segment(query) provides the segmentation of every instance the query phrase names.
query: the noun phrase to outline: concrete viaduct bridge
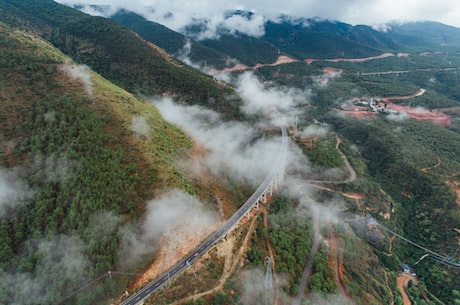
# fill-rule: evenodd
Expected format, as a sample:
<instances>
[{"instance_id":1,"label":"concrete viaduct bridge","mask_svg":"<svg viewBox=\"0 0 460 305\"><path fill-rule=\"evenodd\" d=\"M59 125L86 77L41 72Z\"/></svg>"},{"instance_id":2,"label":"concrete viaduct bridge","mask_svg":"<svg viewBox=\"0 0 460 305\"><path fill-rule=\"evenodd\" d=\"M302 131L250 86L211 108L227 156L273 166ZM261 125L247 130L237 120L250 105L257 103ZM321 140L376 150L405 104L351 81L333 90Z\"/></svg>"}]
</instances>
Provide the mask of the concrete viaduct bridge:
<instances>
[{"instance_id":1,"label":"concrete viaduct bridge","mask_svg":"<svg viewBox=\"0 0 460 305\"><path fill-rule=\"evenodd\" d=\"M156 291L161 288L188 268L194 263L215 244L219 241L238 224L243 217L248 217L252 209L258 209L260 203L266 202L268 197L272 195L275 190L279 187L283 180L285 168L286 158L288 147L288 137L286 127L286 123L279 113L273 110L272 114L275 118L281 130L281 140L278 153L276 159L270 172L256 190L230 218L223 224L221 228L216 231L209 236L199 245L174 265L155 279L150 282L140 290L123 301L120 305L138 305L143 304L143 301Z\"/></svg>"}]
</instances>

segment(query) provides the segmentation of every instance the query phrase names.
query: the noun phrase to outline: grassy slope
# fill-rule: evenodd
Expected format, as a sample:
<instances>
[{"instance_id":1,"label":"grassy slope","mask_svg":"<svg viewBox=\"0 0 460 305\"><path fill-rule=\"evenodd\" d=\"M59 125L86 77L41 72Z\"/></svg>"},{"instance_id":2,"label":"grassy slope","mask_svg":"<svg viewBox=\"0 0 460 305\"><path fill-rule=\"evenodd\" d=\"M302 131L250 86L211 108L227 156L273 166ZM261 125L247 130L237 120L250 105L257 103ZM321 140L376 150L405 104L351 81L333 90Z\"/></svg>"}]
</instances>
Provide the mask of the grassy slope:
<instances>
[{"instance_id":1,"label":"grassy slope","mask_svg":"<svg viewBox=\"0 0 460 305\"><path fill-rule=\"evenodd\" d=\"M43 249L39 246L44 243L63 243L78 240L82 257L89 262L80 269L85 273L65 271L60 263L66 258L64 253L56 252L53 266L47 267L53 272L46 278L47 292L38 293L30 304L54 303L90 278L112 268L117 268L119 263L117 255L119 234L117 228L107 224L105 233L97 233L91 225L95 216L106 212L117 218L137 218L143 212L145 201L165 187L175 187L195 192L187 177L175 166L175 160L190 147L190 141L183 133L163 120L154 107L109 82L94 72L87 70L91 78L92 94L88 93L83 82L62 71L62 67L74 65L71 60L48 43L33 35L0 25L0 168L5 179L21 181L20 196L12 196L9 208L2 209L0 241L0 304L12 300L21 301L23 291L10 288L17 287L16 277L31 278L37 286L43 279ZM133 118L142 118L149 126L146 135L136 134L131 128ZM114 291L107 289L100 289L98 297L111 296ZM92 303L93 293L88 293L86 301Z\"/></svg>"}]
</instances>

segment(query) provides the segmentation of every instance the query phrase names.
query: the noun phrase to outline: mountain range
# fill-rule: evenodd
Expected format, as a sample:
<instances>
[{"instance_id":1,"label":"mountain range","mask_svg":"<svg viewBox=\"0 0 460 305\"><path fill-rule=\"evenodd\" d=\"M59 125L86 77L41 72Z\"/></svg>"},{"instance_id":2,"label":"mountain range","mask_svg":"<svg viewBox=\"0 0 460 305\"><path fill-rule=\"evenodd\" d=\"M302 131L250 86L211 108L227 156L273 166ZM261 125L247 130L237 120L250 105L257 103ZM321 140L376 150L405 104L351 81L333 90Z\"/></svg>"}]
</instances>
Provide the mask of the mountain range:
<instances>
[{"instance_id":1,"label":"mountain range","mask_svg":"<svg viewBox=\"0 0 460 305\"><path fill-rule=\"evenodd\" d=\"M275 107L289 124L290 149L283 190L271 196L269 204L242 223L186 273L145 301L149 304L259 304L265 293L267 257L272 257L274 285L279 304L290 304L299 293L305 302L343 304L403 304L406 297L414 304L456 304L460 302L460 273L456 265L460 240L459 177L460 163L460 29L434 22L391 24L382 32L367 26L313 18L280 17L275 21L264 18L263 29L253 34L221 26L213 37L203 34L208 30L206 20L196 20L179 33L125 9L105 17L84 14L82 6L68 7L49 0L0 0L0 304L114 304L141 287L148 277L158 273L213 227L236 211L271 165L269 156L276 152L278 129L268 125L266 115ZM307 287L299 292L302 274L310 253L314 257ZM246 11L228 11L225 17L252 20L258 16ZM102 15L112 10L107 6L93 6ZM313 236L322 236L315 250ZM295 186L301 180L300 192Z\"/></svg>"},{"instance_id":2,"label":"mountain range","mask_svg":"<svg viewBox=\"0 0 460 305\"><path fill-rule=\"evenodd\" d=\"M207 61L210 65L221 68L226 64L225 57L233 58L246 65L253 66L258 63L264 64L275 62L280 54L301 60L309 58L323 59L342 58L352 58L376 56L388 52L392 53L417 51L421 52L428 49L454 49L460 47L460 29L434 22L416 22L399 25L394 23L384 32L378 31L369 26L361 25L353 26L342 22L317 19L299 18L294 19L287 16L282 16L277 21L267 20L264 25L264 35L259 37L250 36L244 33L236 31L230 34L224 28L217 39L204 39L193 43L190 53L190 58L196 62ZM115 21L132 29L166 50L171 54L178 54L184 46L186 40L198 36L192 29L184 31L187 35L177 33L157 23L150 21L135 13L126 11L120 11L110 16ZM227 18L236 14L240 15L244 12L237 11L228 14ZM201 28L199 24L194 26L197 31ZM251 16L250 13L243 16Z\"/></svg>"}]
</instances>

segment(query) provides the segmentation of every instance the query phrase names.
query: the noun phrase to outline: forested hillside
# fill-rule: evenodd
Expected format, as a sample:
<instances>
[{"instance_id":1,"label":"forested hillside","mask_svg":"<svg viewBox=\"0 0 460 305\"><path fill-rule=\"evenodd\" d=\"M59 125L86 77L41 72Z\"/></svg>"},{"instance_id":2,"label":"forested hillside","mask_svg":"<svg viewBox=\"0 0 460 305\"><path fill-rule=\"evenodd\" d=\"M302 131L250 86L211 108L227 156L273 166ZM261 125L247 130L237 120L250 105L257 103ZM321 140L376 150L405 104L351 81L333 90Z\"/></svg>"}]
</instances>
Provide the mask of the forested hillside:
<instances>
[{"instance_id":1,"label":"forested hillside","mask_svg":"<svg viewBox=\"0 0 460 305\"><path fill-rule=\"evenodd\" d=\"M189 139L176 128L165 122L152 106L112 84L91 70L74 62L55 48L35 35L0 25L0 190L0 290L0 304L53 304L65 297L89 280L111 269L119 268L120 226L128 220L136 220L143 214L146 200L151 199L156 192L167 186L187 189L192 193L194 187L176 165L175 160L190 144ZM124 282L118 282L108 287L100 287L79 298L77 304L95 304L100 300L114 296L114 289ZM141 120L147 129L137 130L133 126L135 120Z\"/></svg>"},{"instance_id":2,"label":"forested hillside","mask_svg":"<svg viewBox=\"0 0 460 305\"><path fill-rule=\"evenodd\" d=\"M187 58L196 64L220 69L234 65L236 60L241 63L250 66L275 62L279 55L285 55L300 60L304 60L308 58L325 59L340 58L361 58L380 55L386 52L423 52L430 49L443 49L455 51L460 44L459 38L460 29L433 22L419 22L400 25L396 24L390 24L388 32L378 31L369 26L363 25L354 26L342 22L317 19L299 18L288 16L281 16L276 20L266 20L264 27L264 35L260 37L250 36L243 32L227 33L225 29L219 29L217 38L194 41L207 26L206 22L194 24L185 28L182 34L177 33L161 25L148 20L141 16L132 12L122 10L109 17L117 22L135 31L148 40L165 49L171 54L180 56L187 41ZM255 14L241 10L227 13L226 18L237 16L245 18L250 18Z\"/></svg>"},{"instance_id":3,"label":"forested hillside","mask_svg":"<svg viewBox=\"0 0 460 305\"><path fill-rule=\"evenodd\" d=\"M118 23L131 29L147 40L162 48L170 54L180 59L188 59L195 63L206 65L217 68L225 68L229 60L229 55L218 51L212 48L206 46L189 38L184 35L171 30L160 24L146 20L144 17L134 13L122 10L111 16L110 18Z\"/></svg>"},{"instance_id":4,"label":"forested hillside","mask_svg":"<svg viewBox=\"0 0 460 305\"><path fill-rule=\"evenodd\" d=\"M166 94L175 95L189 103L207 104L212 99L214 109L236 115L236 107L230 110L231 104L238 104L238 100L229 103L224 97L232 92L230 88L212 81L212 78L174 60L161 49L148 43L137 35L125 28L106 18L90 16L68 7L56 3L50 0L27 1L17 0L8 1L2 0L0 4L1 19L10 24L36 33L48 40L63 52L81 64L85 64L109 80L133 93L138 93L150 96Z\"/></svg>"},{"instance_id":5,"label":"forested hillside","mask_svg":"<svg viewBox=\"0 0 460 305\"><path fill-rule=\"evenodd\" d=\"M396 41L401 42L420 51L426 51L427 48L439 48L440 45L454 50L460 46L459 33L459 29L454 27L445 25L437 22L431 22L427 21L425 22L415 22L398 25L399 24L392 24L387 35Z\"/></svg>"},{"instance_id":6,"label":"forested hillside","mask_svg":"<svg viewBox=\"0 0 460 305\"><path fill-rule=\"evenodd\" d=\"M264 283L268 257L273 258L274 285L279 304L290 304L299 292L307 304L403 304L402 295L397 282L404 264L409 264L417 274L417 285L411 281L408 291L413 304L460 304L460 269L456 267L460 249L460 84L458 74L460 62L456 39L458 29L430 23L396 26L386 34L367 27L312 19L285 18L265 24L265 34L257 38L239 32L222 34L219 40L196 41L129 12L119 12L110 19L91 16L49 0L0 0L0 304L99 304L116 303L126 287L132 292L140 287L141 274L155 259L156 247L127 258L124 247L136 248L135 237L148 210L147 201L173 187L220 205L221 216L229 216L252 191L242 176L225 167L223 182L204 171L209 185L186 171L182 161L192 147L193 140L167 121L143 97L166 97L183 105L198 104L217 111L225 121L236 119L257 122L258 117L242 114L242 96L258 99L261 108L270 108L280 101L289 128L291 161L287 167L282 193L270 193L269 203L251 213L226 237L169 286L152 295L148 304L261 304L265 289L247 301L248 288ZM186 59L223 68L237 63L233 59L249 65L266 62L249 72L237 71L224 75L228 85L185 64ZM237 194L226 202L215 196L218 183ZM256 133L264 140L277 133L259 122ZM299 289L306 261L312 259L305 291ZM378 55L387 51L395 53L385 57L360 60L320 60L338 57L345 59ZM294 61L272 65L279 55L289 55ZM219 119L210 119L203 107L199 109L211 123L203 129L212 129ZM227 151L233 139L222 137L221 149ZM439 254L443 259L426 257L426 248ZM190 36L200 31L199 23L188 28ZM211 153L204 143L196 155ZM246 273L264 279L244 281ZM156 242L153 237L140 243L147 247ZM221 129L231 129L240 122L233 121ZM251 146L255 139L234 146ZM245 150L244 161L252 158ZM236 11L244 17L252 14Z\"/></svg>"},{"instance_id":7,"label":"forested hillside","mask_svg":"<svg viewBox=\"0 0 460 305\"><path fill-rule=\"evenodd\" d=\"M226 58L234 59L246 65L253 66L259 63L273 63L281 53L298 59L315 58L350 58L380 55L382 52L395 51L402 47L382 34L366 26L356 27L347 24L305 19L292 21L287 19L280 22L267 21L264 27L265 33L262 37L253 37L241 32L229 34L223 30L218 39L205 39L198 42L192 41L189 57L193 62L209 65L216 68L222 68L232 62L226 62ZM125 11L120 11L109 18L135 31L148 40L175 54L185 45L185 36L175 33L136 14ZM188 40L200 33L200 26L207 27L199 24L187 28ZM244 14L244 12L236 12L233 14Z\"/></svg>"},{"instance_id":8,"label":"forested hillside","mask_svg":"<svg viewBox=\"0 0 460 305\"><path fill-rule=\"evenodd\" d=\"M366 160L369 172L379 183L384 190L390 194L397 212L397 219L385 222L409 239L434 251L449 255L458 252L458 233L455 229L460 227L457 197L448 181L459 179L457 170L460 166L460 162L458 158L460 138L458 133L454 133L439 127L416 121L410 121L398 124L402 131L395 136L390 123L378 120L370 124L353 120L339 120L335 119L329 121L348 139L362 148L361 152ZM441 299L448 303L454 299L454 289L460 285L458 268L446 267L431 261L424 261L417 268L417 276L426 283L427 287ZM425 253L409 245L394 247L394 255L413 265ZM374 246L385 262L385 253L387 246L383 242ZM423 169L435 163L436 157L440 160L437 167L429 171ZM388 266L397 266L396 261L392 261Z\"/></svg>"}]
</instances>

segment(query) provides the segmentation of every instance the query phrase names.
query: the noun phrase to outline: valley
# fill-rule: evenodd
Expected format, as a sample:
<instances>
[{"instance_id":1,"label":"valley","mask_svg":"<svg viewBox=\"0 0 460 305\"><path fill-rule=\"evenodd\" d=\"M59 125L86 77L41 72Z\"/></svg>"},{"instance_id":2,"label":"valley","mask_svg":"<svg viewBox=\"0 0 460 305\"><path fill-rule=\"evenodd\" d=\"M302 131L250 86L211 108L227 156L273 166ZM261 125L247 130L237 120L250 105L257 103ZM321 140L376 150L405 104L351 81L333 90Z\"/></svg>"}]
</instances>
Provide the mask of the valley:
<instances>
[{"instance_id":1,"label":"valley","mask_svg":"<svg viewBox=\"0 0 460 305\"><path fill-rule=\"evenodd\" d=\"M233 67L229 67L221 70L210 70L206 72L213 75L220 73L225 72L241 71L250 70L255 70L262 67L271 67L286 64L297 62L301 61L285 55L280 55L275 62L269 64L265 64L259 63L251 67L249 67L243 64L238 64ZM384 53L380 55L362 58L347 58L325 59L318 59L308 58L303 60L305 63L310 64L314 62L330 62L334 63L341 62L365 62L373 60L381 59L394 56L401 57L405 57L410 55L406 53L400 53L396 55L391 53ZM402 71L398 72L394 71L389 71L385 72L368 72L364 75L403 73L408 71Z\"/></svg>"},{"instance_id":2,"label":"valley","mask_svg":"<svg viewBox=\"0 0 460 305\"><path fill-rule=\"evenodd\" d=\"M276 20L238 9L210 19L197 19L176 31L146 18L153 10L144 15L105 6L65 5L49 0L0 0L0 281L0 304L40 305L45 304L175 304L193 305L246 304L395 304L456 304L460 302L458 257L460 249L460 194L460 83L457 72L460 65L460 29L430 22L394 24L383 32L371 26L347 24L339 21L278 16ZM408 265L417 278L404 276Z\"/></svg>"}]
</instances>

